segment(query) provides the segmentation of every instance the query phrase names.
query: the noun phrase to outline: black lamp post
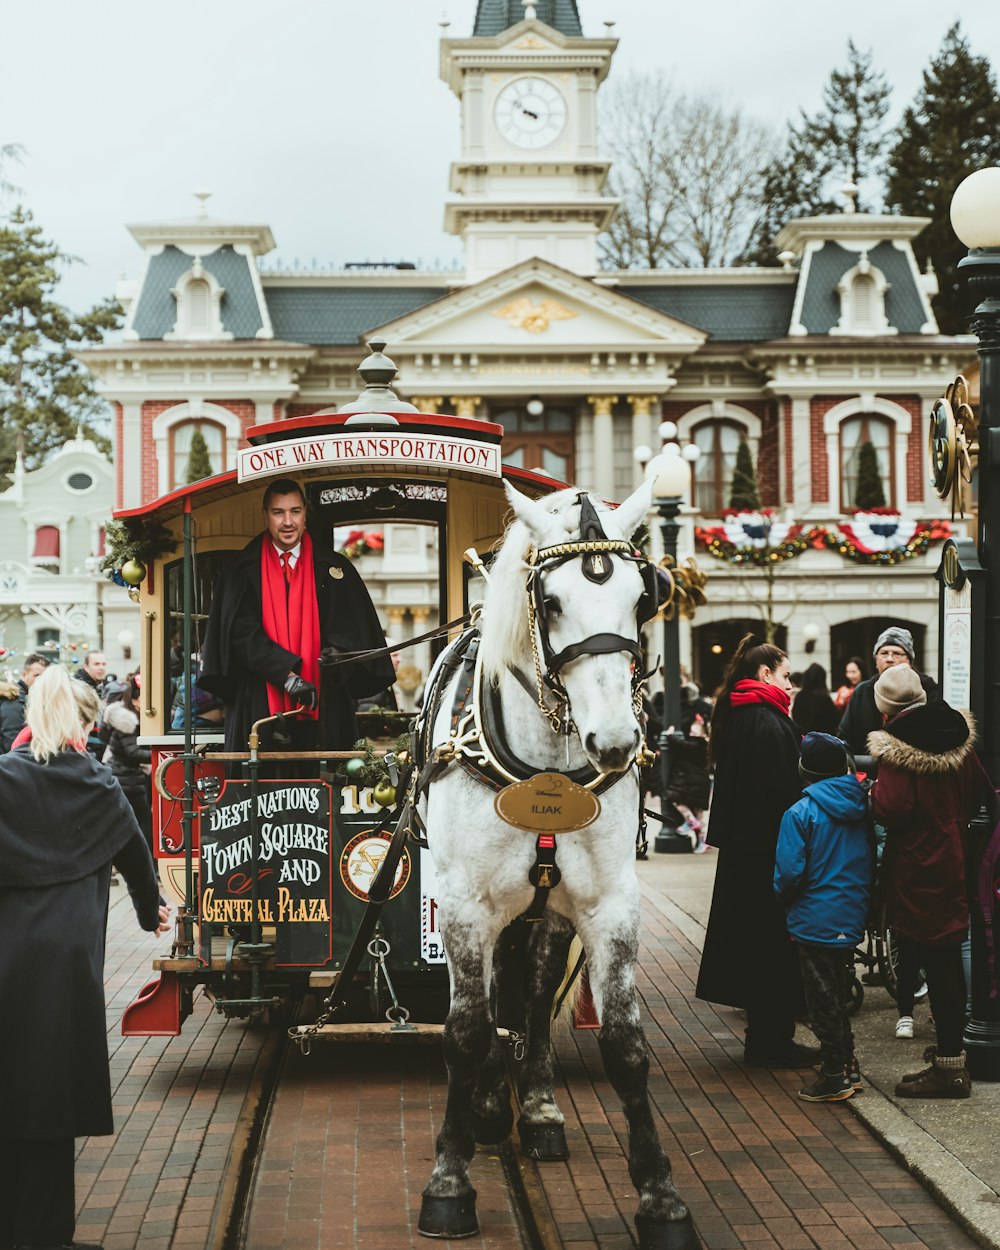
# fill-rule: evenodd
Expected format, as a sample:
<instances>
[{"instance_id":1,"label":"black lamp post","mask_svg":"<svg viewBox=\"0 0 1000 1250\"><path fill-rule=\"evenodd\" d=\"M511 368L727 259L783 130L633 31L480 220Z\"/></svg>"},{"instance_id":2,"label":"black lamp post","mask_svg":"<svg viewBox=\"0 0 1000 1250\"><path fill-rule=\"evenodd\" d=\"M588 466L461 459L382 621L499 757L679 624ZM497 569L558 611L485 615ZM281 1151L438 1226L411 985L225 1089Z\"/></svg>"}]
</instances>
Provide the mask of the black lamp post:
<instances>
[{"instance_id":1,"label":"black lamp post","mask_svg":"<svg viewBox=\"0 0 1000 1250\"><path fill-rule=\"evenodd\" d=\"M982 640L972 658L972 698L980 732L980 758L994 786L1000 785L1000 505L1000 263L1000 168L994 167L971 174L956 190L950 210L955 232L971 251L958 263L969 291L978 301L970 324L979 341L980 377L977 546L980 565L985 570L980 594L974 596L972 638ZM974 904L972 920L973 975L972 1014L964 1036L970 1073L978 1080L1000 1081L1000 999L991 999L985 931ZM974 898L979 864L994 821L985 812L970 828L973 873L971 881Z\"/></svg>"},{"instance_id":2,"label":"black lamp post","mask_svg":"<svg viewBox=\"0 0 1000 1250\"><path fill-rule=\"evenodd\" d=\"M690 852L693 848L691 840L678 832L676 824L667 816L670 805L667 793L671 770L669 729L679 729L681 721L679 620L676 606L663 614L663 699L661 732L659 738L661 781L661 798L660 805L663 821L654 841L655 852L676 853ZM686 448L683 454L676 443L668 443L652 467L656 472L654 487L654 505L660 517L664 552L672 567L676 567L679 526L678 518L690 485L690 457ZM660 432L671 438L677 429L671 423L664 423Z\"/></svg>"}]
</instances>

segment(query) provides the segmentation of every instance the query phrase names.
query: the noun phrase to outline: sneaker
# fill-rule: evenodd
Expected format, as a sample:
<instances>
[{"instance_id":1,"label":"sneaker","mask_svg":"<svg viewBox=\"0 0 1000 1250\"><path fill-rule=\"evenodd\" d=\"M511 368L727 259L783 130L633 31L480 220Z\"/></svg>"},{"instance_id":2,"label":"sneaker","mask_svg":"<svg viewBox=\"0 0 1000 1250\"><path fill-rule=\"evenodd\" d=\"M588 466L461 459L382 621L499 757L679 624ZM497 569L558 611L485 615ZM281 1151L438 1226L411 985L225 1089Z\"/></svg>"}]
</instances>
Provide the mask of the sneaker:
<instances>
[{"instance_id":1,"label":"sneaker","mask_svg":"<svg viewBox=\"0 0 1000 1250\"><path fill-rule=\"evenodd\" d=\"M851 1080L845 1071L831 1074L821 1070L817 1079L814 1083L799 1090L798 1095L800 1099L813 1102L824 1102L845 1100L853 1096L855 1091Z\"/></svg>"},{"instance_id":2,"label":"sneaker","mask_svg":"<svg viewBox=\"0 0 1000 1250\"><path fill-rule=\"evenodd\" d=\"M930 1070L929 1066L912 1073L904 1074L901 1078L901 1083L910 1083L924 1078ZM929 1065L931 1064L936 1053L936 1047L932 1045L925 1048L922 1057L925 1063Z\"/></svg>"},{"instance_id":3,"label":"sneaker","mask_svg":"<svg viewBox=\"0 0 1000 1250\"><path fill-rule=\"evenodd\" d=\"M966 1055L964 1051L957 1057L933 1057L930 1067L920 1074L916 1074L910 1079L901 1080L895 1087L896 1097L923 1098L963 1099L971 1097L971 1078L966 1065Z\"/></svg>"},{"instance_id":4,"label":"sneaker","mask_svg":"<svg viewBox=\"0 0 1000 1250\"><path fill-rule=\"evenodd\" d=\"M899 1039L912 1039L914 1036L914 1021L912 1016L901 1016L898 1020L895 1029L895 1036Z\"/></svg>"},{"instance_id":5,"label":"sneaker","mask_svg":"<svg viewBox=\"0 0 1000 1250\"><path fill-rule=\"evenodd\" d=\"M706 840L699 834L697 843L693 849L696 854L705 853L709 848Z\"/></svg>"},{"instance_id":6,"label":"sneaker","mask_svg":"<svg viewBox=\"0 0 1000 1250\"><path fill-rule=\"evenodd\" d=\"M928 987L925 981L914 993L914 1000L920 1000L924 998L928 995Z\"/></svg>"}]
</instances>

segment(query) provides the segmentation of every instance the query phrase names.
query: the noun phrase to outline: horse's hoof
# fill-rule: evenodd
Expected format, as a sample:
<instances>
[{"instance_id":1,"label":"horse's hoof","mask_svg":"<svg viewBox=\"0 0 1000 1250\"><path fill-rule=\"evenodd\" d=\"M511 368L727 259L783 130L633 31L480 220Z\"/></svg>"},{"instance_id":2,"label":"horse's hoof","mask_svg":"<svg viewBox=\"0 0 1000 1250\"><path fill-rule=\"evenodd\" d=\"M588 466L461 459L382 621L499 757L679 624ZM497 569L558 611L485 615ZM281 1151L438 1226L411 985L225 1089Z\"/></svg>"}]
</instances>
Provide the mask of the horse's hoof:
<instances>
[{"instance_id":1,"label":"horse's hoof","mask_svg":"<svg viewBox=\"0 0 1000 1250\"><path fill-rule=\"evenodd\" d=\"M418 1225L418 1232L425 1237L447 1239L460 1239L474 1236L479 1230L475 1207L476 1191L471 1189L467 1194L456 1197L440 1197L424 1195Z\"/></svg>"},{"instance_id":2,"label":"horse's hoof","mask_svg":"<svg viewBox=\"0 0 1000 1250\"><path fill-rule=\"evenodd\" d=\"M527 1122L522 1118L518 1123L521 1152L528 1157L541 1161L565 1161L569 1155L564 1126L558 1123L535 1123Z\"/></svg>"},{"instance_id":3,"label":"horse's hoof","mask_svg":"<svg viewBox=\"0 0 1000 1250\"><path fill-rule=\"evenodd\" d=\"M513 1111L508 1100L494 1116L482 1116L473 1111L473 1124L475 1141L481 1145L493 1145L503 1142L510 1136L514 1120Z\"/></svg>"},{"instance_id":4,"label":"horse's hoof","mask_svg":"<svg viewBox=\"0 0 1000 1250\"><path fill-rule=\"evenodd\" d=\"M690 1214L680 1220L668 1221L657 1217L636 1215L636 1224L640 1250L701 1250L702 1244L695 1230Z\"/></svg>"}]
</instances>

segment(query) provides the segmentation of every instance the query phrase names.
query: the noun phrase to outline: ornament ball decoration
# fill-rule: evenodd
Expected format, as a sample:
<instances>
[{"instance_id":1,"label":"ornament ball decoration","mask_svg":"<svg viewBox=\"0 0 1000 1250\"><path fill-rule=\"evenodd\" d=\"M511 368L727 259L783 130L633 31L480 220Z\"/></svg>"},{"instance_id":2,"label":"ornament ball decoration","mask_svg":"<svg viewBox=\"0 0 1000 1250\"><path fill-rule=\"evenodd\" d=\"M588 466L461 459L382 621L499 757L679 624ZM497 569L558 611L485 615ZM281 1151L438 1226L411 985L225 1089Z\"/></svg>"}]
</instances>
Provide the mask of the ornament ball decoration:
<instances>
[{"instance_id":1,"label":"ornament ball decoration","mask_svg":"<svg viewBox=\"0 0 1000 1250\"><path fill-rule=\"evenodd\" d=\"M141 560L131 559L124 564L120 570L122 578L127 585L132 586L139 586L145 577L147 572L145 564Z\"/></svg>"}]
</instances>

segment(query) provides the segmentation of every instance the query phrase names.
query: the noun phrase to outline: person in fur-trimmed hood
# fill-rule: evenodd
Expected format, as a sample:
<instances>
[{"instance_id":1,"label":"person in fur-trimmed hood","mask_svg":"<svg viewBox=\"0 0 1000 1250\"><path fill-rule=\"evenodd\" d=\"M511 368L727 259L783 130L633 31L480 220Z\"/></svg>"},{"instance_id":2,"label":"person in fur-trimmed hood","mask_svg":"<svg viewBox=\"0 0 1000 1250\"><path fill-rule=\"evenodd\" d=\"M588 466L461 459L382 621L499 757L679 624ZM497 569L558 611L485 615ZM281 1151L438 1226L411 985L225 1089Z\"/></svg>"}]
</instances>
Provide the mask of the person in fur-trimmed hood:
<instances>
[{"instance_id":1,"label":"person in fur-trimmed hood","mask_svg":"<svg viewBox=\"0 0 1000 1250\"><path fill-rule=\"evenodd\" d=\"M152 819L150 777L149 773L151 757L150 749L138 746L139 712L137 704L139 689L137 678L133 674L124 685L112 689L104 709L103 718L109 737L103 761L117 779L126 796L149 846L152 851Z\"/></svg>"},{"instance_id":2,"label":"person in fur-trimmed hood","mask_svg":"<svg viewBox=\"0 0 1000 1250\"><path fill-rule=\"evenodd\" d=\"M979 808L984 777L973 748L975 733L972 719L940 700L929 701L917 673L905 664L885 669L874 686L875 703L885 719L884 728L868 734L868 749L878 766L878 777L871 794L875 819L888 830L882 869L889 922L900 945L901 962L924 967L937 1036L931 1067L904 1077L896 1087L897 1097L967 1098L972 1090L962 1043L966 991L960 947L970 925L966 878L966 839L968 824Z\"/></svg>"}]
</instances>

